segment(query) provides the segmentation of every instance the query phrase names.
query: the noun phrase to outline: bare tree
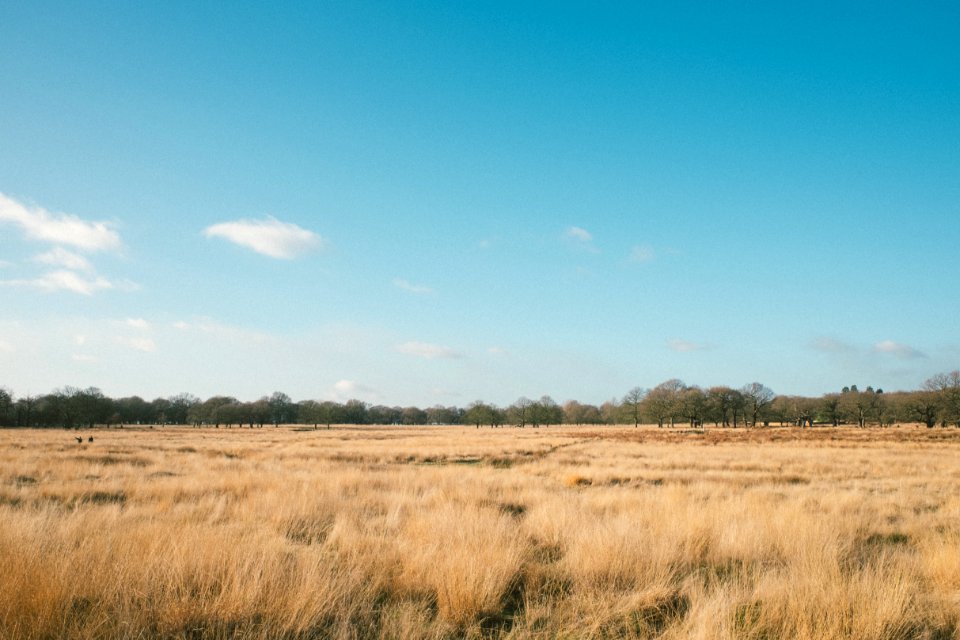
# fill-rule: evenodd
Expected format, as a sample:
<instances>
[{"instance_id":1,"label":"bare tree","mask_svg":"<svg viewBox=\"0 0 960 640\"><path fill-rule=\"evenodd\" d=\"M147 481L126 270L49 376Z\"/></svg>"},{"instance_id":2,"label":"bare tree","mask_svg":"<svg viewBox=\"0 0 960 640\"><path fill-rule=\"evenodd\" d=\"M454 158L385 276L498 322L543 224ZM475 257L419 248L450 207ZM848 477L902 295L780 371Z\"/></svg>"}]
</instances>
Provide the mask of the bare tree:
<instances>
[{"instance_id":1,"label":"bare tree","mask_svg":"<svg viewBox=\"0 0 960 640\"><path fill-rule=\"evenodd\" d=\"M751 426L756 426L761 414L770 404L777 395L770 389L758 382L754 382L744 386L741 390L742 395L746 400L746 408L750 412L751 420Z\"/></svg>"},{"instance_id":2,"label":"bare tree","mask_svg":"<svg viewBox=\"0 0 960 640\"><path fill-rule=\"evenodd\" d=\"M949 373L940 373L925 381L923 388L937 394L940 407L940 418L942 424L952 424L960 428L960 370L955 370Z\"/></svg>"},{"instance_id":3,"label":"bare tree","mask_svg":"<svg viewBox=\"0 0 960 640\"><path fill-rule=\"evenodd\" d=\"M641 417L641 409L642 403L647 394L646 390L639 387L634 387L625 395L622 402L622 406L628 416L634 423L635 428L638 427Z\"/></svg>"},{"instance_id":4,"label":"bare tree","mask_svg":"<svg viewBox=\"0 0 960 640\"><path fill-rule=\"evenodd\" d=\"M509 409L510 411L510 415L516 425L520 427L525 427L530 417L529 412L533 402L528 398L522 395L518 400L514 402Z\"/></svg>"}]
</instances>

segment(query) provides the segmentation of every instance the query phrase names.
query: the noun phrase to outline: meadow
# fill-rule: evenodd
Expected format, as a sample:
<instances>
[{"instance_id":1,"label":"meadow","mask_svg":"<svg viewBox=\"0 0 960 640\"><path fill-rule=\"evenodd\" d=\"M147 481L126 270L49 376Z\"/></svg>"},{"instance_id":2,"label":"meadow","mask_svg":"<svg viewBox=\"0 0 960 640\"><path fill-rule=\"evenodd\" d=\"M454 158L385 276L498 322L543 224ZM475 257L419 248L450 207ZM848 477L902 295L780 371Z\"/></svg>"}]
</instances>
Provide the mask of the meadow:
<instances>
[{"instance_id":1,"label":"meadow","mask_svg":"<svg viewBox=\"0 0 960 640\"><path fill-rule=\"evenodd\" d=\"M401 638L930 639L960 639L960 430L916 428L716 429L599 428L345 427L316 430L283 426L258 429L131 428L75 432L48 430L0 430L0 638L123 638Z\"/></svg>"}]
</instances>

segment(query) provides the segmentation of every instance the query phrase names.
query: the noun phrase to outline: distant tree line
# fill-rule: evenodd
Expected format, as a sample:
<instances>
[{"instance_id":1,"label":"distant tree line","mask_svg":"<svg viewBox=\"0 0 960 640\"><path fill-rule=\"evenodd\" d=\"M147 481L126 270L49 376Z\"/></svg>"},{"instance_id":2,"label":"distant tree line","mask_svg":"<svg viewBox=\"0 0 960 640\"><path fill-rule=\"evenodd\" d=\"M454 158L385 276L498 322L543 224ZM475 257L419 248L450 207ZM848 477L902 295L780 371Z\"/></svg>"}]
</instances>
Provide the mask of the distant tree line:
<instances>
[{"instance_id":1,"label":"distant tree line","mask_svg":"<svg viewBox=\"0 0 960 640\"><path fill-rule=\"evenodd\" d=\"M931 376L919 390L888 393L870 386L862 390L855 385L818 397L778 395L758 381L739 388L718 386L705 389L673 378L650 389L635 387L619 399L612 399L598 406L572 400L560 405L547 395L535 400L523 397L505 408L478 400L465 407L439 405L427 408L374 405L354 399L343 402L307 400L296 402L280 391L248 403L229 396L216 396L203 400L186 393L148 401L136 396L113 399L104 395L99 389L64 387L46 395L18 397L0 386L0 427L79 427L138 425L181 425L260 428L266 425L297 424L328 427L335 424L417 425L421 424L537 427L563 424L584 425L653 423L660 427L713 425L719 427L795 426L800 427L854 425L859 427L886 426L902 422L918 422L930 427L960 426L960 370Z\"/></svg>"}]
</instances>

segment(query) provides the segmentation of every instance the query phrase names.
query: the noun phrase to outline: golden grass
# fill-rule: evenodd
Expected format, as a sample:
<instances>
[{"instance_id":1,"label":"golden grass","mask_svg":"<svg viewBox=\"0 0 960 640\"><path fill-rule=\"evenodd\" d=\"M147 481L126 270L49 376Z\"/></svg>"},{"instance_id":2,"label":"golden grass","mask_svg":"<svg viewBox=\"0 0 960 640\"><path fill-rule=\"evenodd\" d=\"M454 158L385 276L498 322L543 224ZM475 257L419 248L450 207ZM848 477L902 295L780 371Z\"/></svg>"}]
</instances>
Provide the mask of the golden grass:
<instances>
[{"instance_id":1,"label":"golden grass","mask_svg":"<svg viewBox=\"0 0 960 640\"><path fill-rule=\"evenodd\" d=\"M0 638L639 638L960 639L960 431L916 429L671 430L620 428L477 429L460 427L370 428L305 431L291 428L244 430L153 429L96 431L94 443L77 444L67 431L0 431Z\"/></svg>"}]
</instances>

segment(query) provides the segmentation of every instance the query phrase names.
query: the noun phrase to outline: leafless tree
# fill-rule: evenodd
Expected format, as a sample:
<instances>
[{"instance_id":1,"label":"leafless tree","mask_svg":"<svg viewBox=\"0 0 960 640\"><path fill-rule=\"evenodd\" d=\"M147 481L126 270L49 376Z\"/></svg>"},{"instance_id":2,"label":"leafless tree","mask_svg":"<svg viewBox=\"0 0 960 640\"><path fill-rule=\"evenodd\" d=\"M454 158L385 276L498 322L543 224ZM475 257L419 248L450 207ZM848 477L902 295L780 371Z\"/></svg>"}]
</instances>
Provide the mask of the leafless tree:
<instances>
[{"instance_id":1,"label":"leafless tree","mask_svg":"<svg viewBox=\"0 0 960 640\"><path fill-rule=\"evenodd\" d=\"M750 414L751 419L750 424L755 427L764 409L770 405L776 395L773 391L757 381L744 386L741 390L742 395L746 400L746 407Z\"/></svg>"},{"instance_id":2,"label":"leafless tree","mask_svg":"<svg viewBox=\"0 0 960 640\"><path fill-rule=\"evenodd\" d=\"M641 411L642 403L647 394L646 390L639 387L633 387L624 397L621 406L624 408L625 412L634 423L635 428L638 427L641 417Z\"/></svg>"}]
</instances>

